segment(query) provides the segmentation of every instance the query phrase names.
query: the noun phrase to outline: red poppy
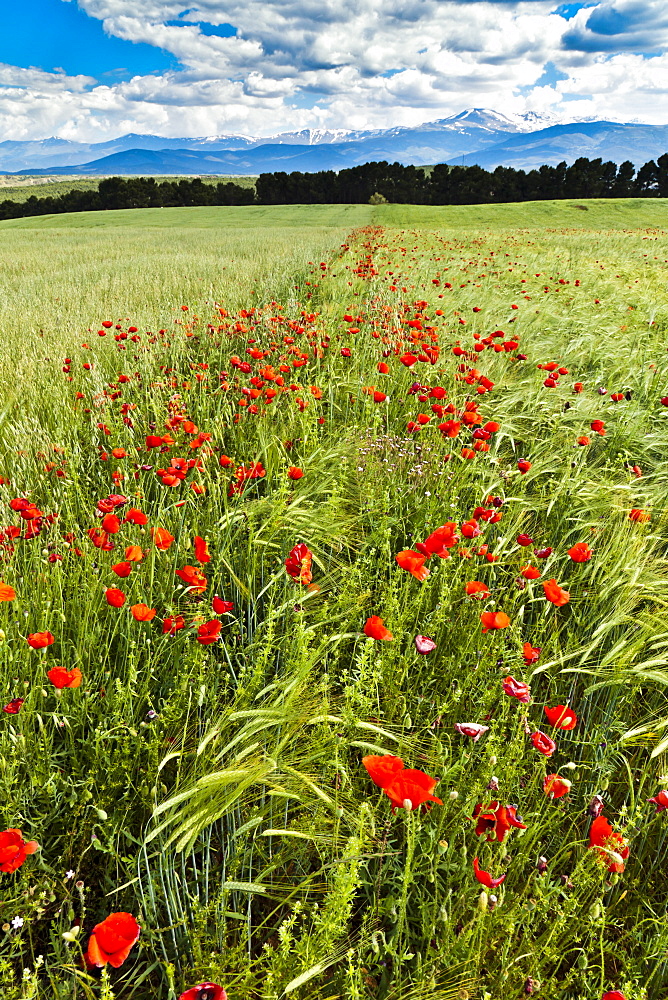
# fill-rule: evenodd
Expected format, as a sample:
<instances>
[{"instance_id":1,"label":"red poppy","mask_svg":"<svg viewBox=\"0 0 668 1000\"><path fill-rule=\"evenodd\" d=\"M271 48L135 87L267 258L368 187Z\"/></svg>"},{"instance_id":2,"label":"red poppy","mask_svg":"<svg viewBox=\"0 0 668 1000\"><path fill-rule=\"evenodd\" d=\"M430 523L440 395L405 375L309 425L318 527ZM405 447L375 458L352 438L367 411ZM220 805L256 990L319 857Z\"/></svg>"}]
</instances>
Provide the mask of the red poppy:
<instances>
[{"instance_id":1,"label":"red poppy","mask_svg":"<svg viewBox=\"0 0 668 1000\"><path fill-rule=\"evenodd\" d=\"M75 689L80 687L82 679L82 674L80 669L76 667L69 669L69 670L61 666L57 666L47 671L47 676L56 689L61 689L68 688Z\"/></svg>"},{"instance_id":2,"label":"red poppy","mask_svg":"<svg viewBox=\"0 0 668 1000\"><path fill-rule=\"evenodd\" d=\"M214 613L219 614L225 614L232 611L234 607L234 602L226 601L217 596L214 596L212 603Z\"/></svg>"},{"instance_id":3,"label":"red poppy","mask_svg":"<svg viewBox=\"0 0 668 1000\"><path fill-rule=\"evenodd\" d=\"M599 815L591 824L588 847L596 849L599 857L606 862L609 872L623 873L625 866L625 862L629 855L630 851L624 838L621 833L614 831L607 820L603 815Z\"/></svg>"},{"instance_id":4,"label":"red poppy","mask_svg":"<svg viewBox=\"0 0 668 1000\"><path fill-rule=\"evenodd\" d=\"M227 995L224 989L218 985L210 982L208 982L192 987L181 994L178 1000L227 1000Z\"/></svg>"},{"instance_id":5,"label":"red poppy","mask_svg":"<svg viewBox=\"0 0 668 1000\"><path fill-rule=\"evenodd\" d=\"M134 916L126 912L117 912L111 914L93 928L88 944L86 955L87 965L102 967L108 963L115 968L119 968L126 960L131 949L138 939L141 929Z\"/></svg>"},{"instance_id":6,"label":"red poppy","mask_svg":"<svg viewBox=\"0 0 668 1000\"><path fill-rule=\"evenodd\" d=\"M466 583L465 584L465 593L469 596L471 596L479 600L485 599L490 596L490 592L486 584L479 581L471 581Z\"/></svg>"},{"instance_id":7,"label":"red poppy","mask_svg":"<svg viewBox=\"0 0 668 1000\"><path fill-rule=\"evenodd\" d=\"M548 736L541 731L536 731L530 734L531 741L535 749L546 757L552 756L556 749L556 743Z\"/></svg>"},{"instance_id":8,"label":"red poppy","mask_svg":"<svg viewBox=\"0 0 668 1000\"><path fill-rule=\"evenodd\" d=\"M164 551L168 550L174 540L174 536L167 530L161 527L152 528L151 531L155 547L159 550Z\"/></svg>"},{"instance_id":9,"label":"red poppy","mask_svg":"<svg viewBox=\"0 0 668 1000\"><path fill-rule=\"evenodd\" d=\"M210 645L217 641L220 636L222 625L218 620L214 619L199 625L197 632L197 642L203 645Z\"/></svg>"},{"instance_id":10,"label":"red poppy","mask_svg":"<svg viewBox=\"0 0 668 1000\"><path fill-rule=\"evenodd\" d=\"M476 805L472 818L477 820L475 831L476 835L488 834L486 838L490 842L495 839L502 843L511 827L526 829L525 825L517 814L515 806L502 806L499 801L495 800L485 807L480 803Z\"/></svg>"},{"instance_id":11,"label":"red poppy","mask_svg":"<svg viewBox=\"0 0 668 1000\"><path fill-rule=\"evenodd\" d=\"M44 648L54 643L55 640L53 635L48 631L29 634L27 637L27 641L30 647L34 649L39 649Z\"/></svg>"},{"instance_id":12,"label":"red poppy","mask_svg":"<svg viewBox=\"0 0 668 1000\"><path fill-rule=\"evenodd\" d=\"M15 871L23 864L27 857L39 851L39 844L35 841L24 841L20 829L8 829L0 833L0 872L11 873Z\"/></svg>"},{"instance_id":13,"label":"red poppy","mask_svg":"<svg viewBox=\"0 0 668 1000\"><path fill-rule=\"evenodd\" d=\"M187 565L180 569L175 570L175 574L184 582L189 590L194 594L202 594L206 589L208 582L206 578L198 568L191 565Z\"/></svg>"},{"instance_id":14,"label":"red poppy","mask_svg":"<svg viewBox=\"0 0 668 1000\"><path fill-rule=\"evenodd\" d=\"M569 707L565 705L558 705L551 708L544 706L544 712L551 725L562 730L570 730L574 729L578 721L576 713Z\"/></svg>"},{"instance_id":15,"label":"red poppy","mask_svg":"<svg viewBox=\"0 0 668 1000\"><path fill-rule=\"evenodd\" d=\"M105 515L101 523L104 531L110 534L116 534L120 529L120 520L115 514L111 513Z\"/></svg>"},{"instance_id":16,"label":"red poppy","mask_svg":"<svg viewBox=\"0 0 668 1000\"><path fill-rule=\"evenodd\" d=\"M457 534L457 524L454 522L448 522L438 528L427 537L423 543L419 543L418 549L426 555L436 555L442 558L448 558L449 554L448 549L454 547L460 540Z\"/></svg>"},{"instance_id":17,"label":"red poppy","mask_svg":"<svg viewBox=\"0 0 668 1000\"><path fill-rule=\"evenodd\" d=\"M394 780L399 772L403 770L404 766L402 758L390 755L371 755L362 758L362 763L369 775L372 781L379 787L383 789Z\"/></svg>"},{"instance_id":18,"label":"red poppy","mask_svg":"<svg viewBox=\"0 0 668 1000\"><path fill-rule=\"evenodd\" d=\"M546 776L543 782L543 789L546 795L552 799L559 798L567 794L570 790L572 785L571 781L562 777L558 774L551 774Z\"/></svg>"},{"instance_id":19,"label":"red poppy","mask_svg":"<svg viewBox=\"0 0 668 1000\"><path fill-rule=\"evenodd\" d=\"M117 588L107 588L105 591L105 598L108 604L113 607L120 608L125 604L126 596L123 591Z\"/></svg>"},{"instance_id":20,"label":"red poppy","mask_svg":"<svg viewBox=\"0 0 668 1000\"><path fill-rule=\"evenodd\" d=\"M403 550L396 555L396 562L401 568L406 570L419 581L422 582L430 575L430 572L424 565L427 556L411 550Z\"/></svg>"},{"instance_id":21,"label":"red poppy","mask_svg":"<svg viewBox=\"0 0 668 1000\"><path fill-rule=\"evenodd\" d=\"M414 640L416 651L422 655L426 655L434 651L437 647L436 641L427 636L421 635L417 635Z\"/></svg>"},{"instance_id":22,"label":"red poppy","mask_svg":"<svg viewBox=\"0 0 668 1000\"><path fill-rule=\"evenodd\" d=\"M484 612L480 614L480 619L483 626L483 634L490 630L497 630L507 628L510 624L510 620L507 614L502 612Z\"/></svg>"},{"instance_id":23,"label":"red poppy","mask_svg":"<svg viewBox=\"0 0 668 1000\"><path fill-rule=\"evenodd\" d=\"M139 603L131 606L131 612L134 618L139 622L144 622L142 621L150 622L156 615L156 610L149 608L145 603Z\"/></svg>"},{"instance_id":24,"label":"red poppy","mask_svg":"<svg viewBox=\"0 0 668 1000\"><path fill-rule=\"evenodd\" d=\"M141 547L137 545L131 545L126 547L125 552L126 561L135 562L141 562L144 556L144 553Z\"/></svg>"},{"instance_id":25,"label":"red poppy","mask_svg":"<svg viewBox=\"0 0 668 1000\"><path fill-rule=\"evenodd\" d=\"M582 435L577 438L577 444L583 447L590 445L590 439L587 435Z\"/></svg>"},{"instance_id":26,"label":"red poppy","mask_svg":"<svg viewBox=\"0 0 668 1000\"><path fill-rule=\"evenodd\" d=\"M2 711L8 714L18 714L22 707L24 703L25 699L20 698L16 698L11 701L3 707Z\"/></svg>"},{"instance_id":27,"label":"red poppy","mask_svg":"<svg viewBox=\"0 0 668 1000\"><path fill-rule=\"evenodd\" d=\"M523 474L527 473L530 469L532 463L526 460L521 460L517 462L517 467L519 471Z\"/></svg>"},{"instance_id":28,"label":"red poppy","mask_svg":"<svg viewBox=\"0 0 668 1000\"><path fill-rule=\"evenodd\" d=\"M476 879L483 885L488 888L495 888L502 884L506 877L505 873L498 878L494 878L487 872L479 868L478 856L473 859L473 866Z\"/></svg>"},{"instance_id":29,"label":"red poppy","mask_svg":"<svg viewBox=\"0 0 668 1000\"><path fill-rule=\"evenodd\" d=\"M388 641L393 639L393 635L383 624L384 619L377 616L370 616L366 622L363 631L366 636L375 639Z\"/></svg>"},{"instance_id":30,"label":"red poppy","mask_svg":"<svg viewBox=\"0 0 668 1000\"><path fill-rule=\"evenodd\" d=\"M607 991L602 995L601 1000L626 1000L626 998L622 992L618 990L611 991Z\"/></svg>"},{"instance_id":31,"label":"red poppy","mask_svg":"<svg viewBox=\"0 0 668 1000\"><path fill-rule=\"evenodd\" d=\"M650 514L646 511L642 509L633 508L629 514L629 519L634 522L642 523L646 522L650 520Z\"/></svg>"},{"instance_id":32,"label":"red poppy","mask_svg":"<svg viewBox=\"0 0 668 1000\"><path fill-rule=\"evenodd\" d=\"M513 676L507 676L502 682L502 686L504 693L510 697L514 697L524 703L529 703L531 698L529 686L523 682L519 682Z\"/></svg>"},{"instance_id":33,"label":"red poppy","mask_svg":"<svg viewBox=\"0 0 668 1000\"><path fill-rule=\"evenodd\" d=\"M0 602L11 601L15 599L16 595L14 588L4 583L0 583Z\"/></svg>"},{"instance_id":34,"label":"red poppy","mask_svg":"<svg viewBox=\"0 0 668 1000\"><path fill-rule=\"evenodd\" d=\"M543 586L546 599L558 607L565 605L570 601L570 593L559 586L554 578L543 582Z\"/></svg>"},{"instance_id":35,"label":"red poppy","mask_svg":"<svg viewBox=\"0 0 668 1000\"><path fill-rule=\"evenodd\" d=\"M605 422L599 419L596 419L591 422L590 426L592 431L593 430L603 437L606 433L605 426Z\"/></svg>"},{"instance_id":36,"label":"red poppy","mask_svg":"<svg viewBox=\"0 0 668 1000\"><path fill-rule=\"evenodd\" d=\"M572 561L579 563L583 563L589 561L592 555L592 551L586 543L582 542L576 544L568 550L568 554Z\"/></svg>"},{"instance_id":37,"label":"red poppy","mask_svg":"<svg viewBox=\"0 0 668 1000\"><path fill-rule=\"evenodd\" d=\"M432 803L443 804L441 800L432 794L433 789L439 781L417 769L405 769L398 772L393 781L383 789L395 808L404 808L410 811L427 802Z\"/></svg>"},{"instance_id":38,"label":"red poppy","mask_svg":"<svg viewBox=\"0 0 668 1000\"><path fill-rule=\"evenodd\" d=\"M529 565L521 567L520 573L525 579L532 580L537 579L541 576L540 570L536 567Z\"/></svg>"},{"instance_id":39,"label":"red poppy","mask_svg":"<svg viewBox=\"0 0 668 1000\"><path fill-rule=\"evenodd\" d=\"M122 561L112 566L111 568L114 573L121 578L127 578L130 574L132 570L132 563L129 561Z\"/></svg>"},{"instance_id":40,"label":"red poppy","mask_svg":"<svg viewBox=\"0 0 668 1000\"><path fill-rule=\"evenodd\" d=\"M454 726L455 731L471 738L473 742L477 742L484 733L488 731L490 728L481 724L471 723L455 723Z\"/></svg>"},{"instance_id":41,"label":"red poppy","mask_svg":"<svg viewBox=\"0 0 668 1000\"><path fill-rule=\"evenodd\" d=\"M660 790L656 796L649 799L648 801L656 805L656 813L659 813L665 810L668 810L668 791L664 790Z\"/></svg>"},{"instance_id":42,"label":"red poppy","mask_svg":"<svg viewBox=\"0 0 668 1000\"><path fill-rule=\"evenodd\" d=\"M181 614L174 617L168 617L163 620L163 633L172 636L178 631L185 627L185 619Z\"/></svg>"},{"instance_id":43,"label":"red poppy","mask_svg":"<svg viewBox=\"0 0 668 1000\"><path fill-rule=\"evenodd\" d=\"M290 551L285 561L285 565L288 575L299 582L303 585L311 584L312 576L311 568L312 564L312 553L308 547L303 543L297 543Z\"/></svg>"},{"instance_id":44,"label":"red poppy","mask_svg":"<svg viewBox=\"0 0 668 1000\"><path fill-rule=\"evenodd\" d=\"M540 657L541 651L541 647L533 647L530 642L525 642L523 645L523 657L525 665L532 665L536 663Z\"/></svg>"},{"instance_id":45,"label":"red poppy","mask_svg":"<svg viewBox=\"0 0 668 1000\"><path fill-rule=\"evenodd\" d=\"M303 470L299 467L294 466L290 466L287 471L288 479L295 481L301 479L304 475Z\"/></svg>"},{"instance_id":46,"label":"red poppy","mask_svg":"<svg viewBox=\"0 0 668 1000\"><path fill-rule=\"evenodd\" d=\"M124 521L141 526L146 525L148 521L148 516L140 510L135 508L132 508L127 511Z\"/></svg>"},{"instance_id":47,"label":"red poppy","mask_svg":"<svg viewBox=\"0 0 668 1000\"><path fill-rule=\"evenodd\" d=\"M210 562L211 557L208 549L208 545L207 541L199 536L195 536L193 541L194 545L196 561L203 565Z\"/></svg>"}]
</instances>

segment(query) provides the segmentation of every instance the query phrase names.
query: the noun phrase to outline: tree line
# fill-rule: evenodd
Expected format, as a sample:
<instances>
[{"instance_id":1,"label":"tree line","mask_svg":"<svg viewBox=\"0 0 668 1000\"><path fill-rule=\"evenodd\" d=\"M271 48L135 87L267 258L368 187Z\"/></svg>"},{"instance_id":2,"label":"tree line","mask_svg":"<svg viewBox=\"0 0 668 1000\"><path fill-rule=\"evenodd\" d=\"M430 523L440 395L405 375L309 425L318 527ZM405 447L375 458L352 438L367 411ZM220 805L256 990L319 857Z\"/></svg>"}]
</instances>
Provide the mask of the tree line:
<instances>
[{"instance_id":1,"label":"tree line","mask_svg":"<svg viewBox=\"0 0 668 1000\"><path fill-rule=\"evenodd\" d=\"M373 162L337 171L263 173L257 178L255 190L232 182L204 183L200 178L159 181L151 177L111 177L100 181L97 190L73 190L57 196L31 197L22 202L7 200L0 202L0 220L50 214L117 209L220 205L252 205L356 203L380 202L434 205L459 204L478 204L574 198L668 197L668 157L667 153L644 164L637 172L631 160L620 163L580 157L569 167L565 161L555 166L545 165L528 171L500 166L490 172L479 166L436 165L432 168L405 166L399 163Z\"/></svg>"}]
</instances>

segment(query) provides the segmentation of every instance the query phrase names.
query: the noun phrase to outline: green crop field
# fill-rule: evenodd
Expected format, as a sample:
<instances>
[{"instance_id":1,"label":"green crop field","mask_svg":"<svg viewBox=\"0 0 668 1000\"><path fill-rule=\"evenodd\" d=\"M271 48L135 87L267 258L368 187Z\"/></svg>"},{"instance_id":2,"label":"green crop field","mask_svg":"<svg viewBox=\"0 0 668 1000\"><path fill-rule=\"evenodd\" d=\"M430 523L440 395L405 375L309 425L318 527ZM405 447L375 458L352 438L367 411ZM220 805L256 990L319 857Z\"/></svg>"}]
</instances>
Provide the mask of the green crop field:
<instances>
[{"instance_id":1,"label":"green crop field","mask_svg":"<svg viewBox=\"0 0 668 1000\"><path fill-rule=\"evenodd\" d=\"M66 175L50 178L28 175L17 177L9 175L0 175L0 202L6 199L21 203L30 198L56 197L73 190L96 191L102 177L84 177L77 175ZM206 184L214 184L232 182L244 187L254 187L256 176L216 175L202 175L201 179ZM181 180L181 176L156 175L155 179L157 183Z\"/></svg>"},{"instance_id":2,"label":"green crop field","mask_svg":"<svg viewBox=\"0 0 668 1000\"><path fill-rule=\"evenodd\" d=\"M668 563L668 209L661 200L635 200L436 207L397 205L155 209L30 218L0 223L0 707L0 994L4 1000L220 1000L222 986L231 1000L505 1000L530 995L563 1000L664 1000L668 992L665 874L668 857Z\"/></svg>"}]
</instances>

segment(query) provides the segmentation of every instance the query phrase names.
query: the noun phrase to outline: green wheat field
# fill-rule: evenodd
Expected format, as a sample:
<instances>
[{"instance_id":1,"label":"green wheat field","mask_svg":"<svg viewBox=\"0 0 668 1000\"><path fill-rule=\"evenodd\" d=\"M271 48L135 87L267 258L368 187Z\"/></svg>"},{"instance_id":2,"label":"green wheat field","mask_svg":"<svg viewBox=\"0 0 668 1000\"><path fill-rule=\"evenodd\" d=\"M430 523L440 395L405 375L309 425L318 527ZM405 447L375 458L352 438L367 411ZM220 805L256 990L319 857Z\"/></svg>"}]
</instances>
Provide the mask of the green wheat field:
<instances>
[{"instance_id":1,"label":"green wheat field","mask_svg":"<svg viewBox=\"0 0 668 1000\"><path fill-rule=\"evenodd\" d=\"M218 984L231 1000L511 1000L532 994L548 1000L664 1000L668 994L668 561L668 208L661 200L437 207L395 205L153 209L22 219L0 223L0 872L0 994L4 1000L174 1000L205 983ZM119 912L135 931L97 960L106 918Z\"/></svg>"}]
</instances>

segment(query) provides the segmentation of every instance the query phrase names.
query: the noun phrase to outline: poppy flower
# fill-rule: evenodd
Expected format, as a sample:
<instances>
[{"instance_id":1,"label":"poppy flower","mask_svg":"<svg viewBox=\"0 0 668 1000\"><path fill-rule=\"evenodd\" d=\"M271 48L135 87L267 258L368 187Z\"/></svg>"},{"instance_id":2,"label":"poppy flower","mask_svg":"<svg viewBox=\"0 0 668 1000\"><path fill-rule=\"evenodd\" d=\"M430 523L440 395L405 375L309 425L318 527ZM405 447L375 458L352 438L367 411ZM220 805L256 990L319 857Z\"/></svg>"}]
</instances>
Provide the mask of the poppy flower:
<instances>
[{"instance_id":1,"label":"poppy flower","mask_svg":"<svg viewBox=\"0 0 668 1000\"><path fill-rule=\"evenodd\" d=\"M39 849L39 844L35 841L24 841L20 829L8 829L0 833L0 872L11 873L17 870L24 862L28 856L36 853Z\"/></svg>"},{"instance_id":2,"label":"poppy flower","mask_svg":"<svg viewBox=\"0 0 668 1000\"><path fill-rule=\"evenodd\" d=\"M122 561L112 566L111 569L115 574L121 578L127 578L130 574L132 570L132 563L129 561Z\"/></svg>"},{"instance_id":3,"label":"poppy flower","mask_svg":"<svg viewBox=\"0 0 668 1000\"><path fill-rule=\"evenodd\" d=\"M16 698L11 701L3 707L2 711L8 714L18 714L22 707L24 703L25 699L20 698Z\"/></svg>"},{"instance_id":4,"label":"poppy flower","mask_svg":"<svg viewBox=\"0 0 668 1000\"><path fill-rule=\"evenodd\" d=\"M629 519L634 522L641 523L646 522L650 520L650 514L646 511L642 509L633 508L629 514Z\"/></svg>"},{"instance_id":5,"label":"poppy flower","mask_svg":"<svg viewBox=\"0 0 668 1000\"><path fill-rule=\"evenodd\" d=\"M603 437L606 433L605 426L605 422L599 419L595 419L597 420L592 421L590 425L591 430L596 432Z\"/></svg>"},{"instance_id":6,"label":"poppy flower","mask_svg":"<svg viewBox=\"0 0 668 1000\"><path fill-rule=\"evenodd\" d=\"M101 967L108 964L115 968L119 968L126 960L131 949L138 939L141 929L134 916L126 912L117 912L111 914L93 928L87 947L86 958L88 965Z\"/></svg>"},{"instance_id":7,"label":"poppy flower","mask_svg":"<svg viewBox=\"0 0 668 1000\"><path fill-rule=\"evenodd\" d=\"M403 770L404 766L402 758L390 755L370 755L362 758L362 763L369 775L372 781L380 788L384 788L394 780L399 772Z\"/></svg>"},{"instance_id":8,"label":"poppy flower","mask_svg":"<svg viewBox=\"0 0 668 1000\"><path fill-rule=\"evenodd\" d=\"M39 649L44 648L54 643L55 640L53 635L48 631L29 634L27 637L27 641L30 647L34 649Z\"/></svg>"},{"instance_id":9,"label":"poppy flower","mask_svg":"<svg viewBox=\"0 0 668 1000\"><path fill-rule=\"evenodd\" d=\"M195 536L193 540L196 561L202 564L209 563L211 558L209 553L207 541L199 536Z\"/></svg>"},{"instance_id":10,"label":"poppy flower","mask_svg":"<svg viewBox=\"0 0 668 1000\"><path fill-rule=\"evenodd\" d=\"M613 830L608 821L603 815L599 815L592 823L590 830L588 848L596 849L598 854L606 863L609 872L623 873L625 866L625 862L629 855L630 851L622 834Z\"/></svg>"},{"instance_id":11,"label":"poppy flower","mask_svg":"<svg viewBox=\"0 0 668 1000\"><path fill-rule=\"evenodd\" d=\"M394 780L383 789L385 793L390 799L394 808L405 808L410 811L425 803L443 804L442 800L432 794L433 789L439 781L417 769L405 769L398 772Z\"/></svg>"},{"instance_id":12,"label":"poppy flower","mask_svg":"<svg viewBox=\"0 0 668 1000\"><path fill-rule=\"evenodd\" d=\"M569 707L565 705L558 705L551 708L544 706L544 712L550 724L556 728L564 730L570 730L574 729L578 721L576 713Z\"/></svg>"},{"instance_id":13,"label":"poppy flower","mask_svg":"<svg viewBox=\"0 0 668 1000\"><path fill-rule=\"evenodd\" d=\"M570 601L570 593L559 586L554 578L543 582L543 586L545 598L556 606L560 607L566 604Z\"/></svg>"},{"instance_id":14,"label":"poppy flower","mask_svg":"<svg viewBox=\"0 0 668 1000\"><path fill-rule=\"evenodd\" d=\"M523 645L523 657L526 665L532 665L536 663L540 657L541 649L540 647L533 647L530 642L525 642Z\"/></svg>"},{"instance_id":15,"label":"poppy flower","mask_svg":"<svg viewBox=\"0 0 668 1000\"><path fill-rule=\"evenodd\" d=\"M55 688L60 689L68 688L75 689L80 687L82 679L82 674L79 668L75 667L69 670L61 666L57 666L50 669L47 673L48 678Z\"/></svg>"},{"instance_id":16,"label":"poppy flower","mask_svg":"<svg viewBox=\"0 0 668 1000\"><path fill-rule=\"evenodd\" d=\"M227 995L224 989L218 985L210 982L208 982L192 987L181 994L178 1000L227 1000Z\"/></svg>"},{"instance_id":17,"label":"poppy flower","mask_svg":"<svg viewBox=\"0 0 668 1000\"><path fill-rule=\"evenodd\" d=\"M101 523L104 531L110 534L116 534L120 529L120 520L115 514L109 513L104 516Z\"/></svg>"},{"instance_id":18,"label":"poppy flower","mask_svg":"<svg viewBox=\"0 0 668 1000\"><path fill-rule=\"evenodd\" d=\"M105 591L105 598L108 604L113 607L120 608L125 604L126 596L123 591L117 588L107 588Z\"/></svg>"},{"instance_id":19,"label":"poppy flower","mask_svg":"<svg viewBox=\"0 0 668 1000\"><path fill-rule=\"evenodd\" d=\"M442 558L448 558L449 554L448 549L454 547L460 540L457 534L457 524L454 522L448 522L438 528L427 537L424 542L419 545L420 551L427 555L436 555Z\"/></svg>"},{"instance_id":20,"label":"poppy flower","mask_svg":"<svg viewBox=\"0 0 668 1000\"><path fill-rule=\"evenodd\" d=\"M524 533L520 533L516 539L517 544L521 546L525 547L529 546L533 544L533 540L528 534Z\"/></svg>"},{"instance_id":21,"label":"poppy flower","mask_svg":"<svg viewBox=\"0 0 668 1000\"><path fill-rule=\"evenodd\" d=\"M141 562L144 557L144 553L142 549L139 545L131 545L126 547L125 552L126 561L135 562Z\"/></svg>"},{"instance_id":22,"label":"poppy flower","mask_svg":"<svg viewBox=\"0 0 668 1000\"><path fill-rule=\"evenodd\" d=\"M519 682L513 676L507 676L502 682L502 686L504 693L510 697L514 697L524 703L529 703L531 697L529 686L523 682Z\"/></svg>"},{"instance_id":23,"label":"poppy flower","mask_svg":"<svg viewBox=\"0 0 668 1000\"><path fill-rule=\"evenodd\" d=\"M308 547L303 543L297 543L290 551L285 561L286 572L291 577L304 585L310 584L312 580L312 574L311 570L312 562L312 553Z\"/></svg>"},{"instance_id":24,"label":"poppy flower","mask_svg":"<svg viewBox=\"0 0 668 1000\"><path fill-rule=\"evenodd\" d=\"M510 620L507 614L502 612L484 612L479 616L483 627L482 631L485 633L490 630L496 630L503 629L509 626Z\"/></svg>"},{"instance_id":25,"label":"poppy flower","mask_svg":"<svg viewBox=\"0 0 668 1000\"><path fill-rule=\"evenodd\" d=\"M174 536L167 530L161 527L151 529L154 544L157 549L161 551L165 551L169 549L174 540Z\"/></svg>"},{"instance_id":26,"label":"poppy flower","mask_svg":"<svg viewBox=\"0 0 668 1000\"><path fill-rule=\"evenodd\" d=\"M622 992L617 990L607 991L602 995L601 1000L626 1000L626 998Z\"/></svg>"},{"instance_id":27,"label":"poppy flower","mask_svg":"<svg viewBox=\"0 0 668 1000\"><path fill-rule=\"evenodd\" d=\"M590 445L590 439L587 435L582 435L577 438L577 445L584 447Z\"/></svg>"},{"instance_id":28,"label":"poppy flower","mask_svg":"<svg viewBox=\"0 0 668 1000\"><path fill-rule=\"evenodd\" d=\"M572 784L570 780L563 778L557 774L551 774L546 776L543 782L543 789L546 795L552 799L559 798L565 795L570 791Z\"/></svg>"},{"instance_id":29,"label":"poppy flower","mask_svg":"<svg viewBox=\"0 0 668 1000\"><path fill-rule=\"evenodd\" d=\"M388 641L393 639L393 635L383 624L384 619L374 615L368 618L364 626L363 632L367 637L375 639Z\"/></svg>"},{"instance_id":30,"label":"poppy flower","mask_svg":"<svg viewBox=\"0 0 668 1000\"><path fill-rule=\"evenodd\" d=\"M126 513L124 520L130 523L141 526L146 525L148 521L148 516L140 510L135 508L130 508Z\"/></svg>"},{"instance_id":31,"label":"poppy flower","mask_svg":"<svg viewBox=\"0 0 668 1000\"><path fill-rule=\"evenodd\" d=\"M189 590L194 594L200 594L204 592L208 584L207 579L198 568L191 565L187 565L180 569L175 570L175 574L184 582Z\"/></svg>"},{"instance_id":32,"label":"poppy flower","mask_svg":"<svg viewBox=\"0 0 668 1000\"><path fill-rule=\"evenodd\" d=\"M234 602L226 601L217 596L214 596L212 603L214 613L219 614L225 614L232 611L234 607Z\"/></svg>"},{"instance_id":33,"label":"poppy flower","mask_svg":"<svg viewBox=\"0 0 668 1000\"><path fill-rule=\"evenodd\" d=\"M473 866L476 879L483 885L488 888L495 888L502 884L506 877L505 873L501 876L497 878L493 878L488 872L481 870L479 866L478 857L476 856L473 860Z\"/></svg>"},{"instance_id":34,"label":"poppy flower","mask_svg":"<svg viewBox=\"0 0 668 1000\"><path fill-rule=\"evenodd\" d=\"M473 742L477 742L484 733L488 731L489 727L480 724L472 723L455 723L454 726L455 731L471 738Z\"/></svg>"},{"instance_id":35,"label":"poppy flower","mask_svg":"<svg viewBox=\"0 0 668 1000\"><path fill-rule=\"evenodd\" d=\"M541 574L540 570L536 567L529 565L527 565L520 568L520 575L526 579L531 580L538 579Z\"/></svg>"},{"instance_id":36,"label":"poppy flower","mask_svg":"<svg viewBox=\"0 0 668 1000\"><path fill-rule=\"evenodd\" d=\"M517 467L520 473L525 474L530 470L532 463L526 460L521 460L517 462Z\"/></svg>"},{"instance_id":37,"label":"poppy flower","mask_svg":"<svg viewBox=\"0 0 668 1000\"><path fill-rule=\"evenodd\" d=\"M427 556L411 550L403 550L395 556L397 564L415 577L418 581L423 582L431 573L424 565Z\"/></svg>"},{"instance_id":38,"label":"poppy flower","mask_svg":"<svg viewBox=\"0 0 668 1000\"><path fill-rule=\"evenodd\" d=\"M505 840L507 834L511 827L526 829L525 825L517 814L515 806L502 806L499 801L495 800L485 807L481 803L477 804L471 817L477 821L475 831L478 836L485 834L488 841L496 840L501 843Z\"/></svg>"},{"instance_id":39,"label":"poppy flower","mask_svg":"<svg viewBox=\"0 0 668 1000\"><path fill-rule=\"evenodd\" d=\"M0 583L0 602L11 601L15 599L16 595L14 588L4 583Z\"/></svg>"},{"instance_id":40,"label":"poppy flower","mask_svg":"<svg viewBox=\"0 0 668 1000\"><path fill-rule=\"evenodd\" d=\"M206 645L210 645L217 641L220 636L222 625L218 620L214 619L202 624L198 627L196 639L199 644Z\"/></svg>"},{"instance_id":41,"label":"poppy flower","mask_svg":"<svg viewBox=\"0 0 668 1000\"><path fill-rule=\"evenodd\" d=\"M568 550L568 554L572 561L579 563L583 563L589 561L592 555L592 551L586 543L582 542L576 544Z\"/></svg>"},{"instance_id":42,"label":"poppy flower","mask_svg":"<svg viewBox=\"0 0 668 1000\"><path fill-rule=\"evenodd\" d=\"M530 734L531 741L535 749L546 757L552 756L556 749L556 743L548 736L541 731L536 731Z\"/></svg>"},{"instance_id":43,"label":"poppy flower","mask_svg":"<svg viewBox=\"0 0 668 1000\"><path fill-rule=\"evenodd\" d=\"M296 481L300 479L304 476L303 470L299 467L294 466L290 466L287 471L288 478L291 480Z\"/></svg>"},{"instance_id":44,"label":"poppy flower","mask_svg":"<svg viewBox=\"0 0 668 1000\"><path fill-rule=\"evenodd\" d=\"M178 631L185 627L185 619L181 614L174 617L168 617L163 620L163 628L162 633L163 635L167 634L171 636L175 635L177 631Z\"/></svg>"},{"instance_id":45,"label":"poppy flower","mask_svg":"<svg viewBox=\"0 0 668 1000\"><path fill-rule=\"evenodd\" d=\"M139 622L144 622L142 621L150 622L156 615L156 610L149 608L145 603L139 603L131 606L131 612L134 618Z\"/></svg>"},{"instance_id":46,"label":"poppy flower","mask_svg":"<svg viewBox=\"0 0 668 1000\"><path fill-rule=\"evenodd\" d=\"M414 644L417 652L422 655L426 655L433 651L438 647L435 641L429 637L422 635L417 635L414 639Z\"/></svg>"},{"instance_id":47,"label":"poppy flower","mask_svg":"<svg viewBox=\"0 0 668 1000\"><path fill-rule=\"evenodd\" d=\"M659 813L665 810L668 810L668 791L664 790L660 790L655 797L649 799L648 801L656 805L656 813Z\"/></svg>"}]
</instances>

